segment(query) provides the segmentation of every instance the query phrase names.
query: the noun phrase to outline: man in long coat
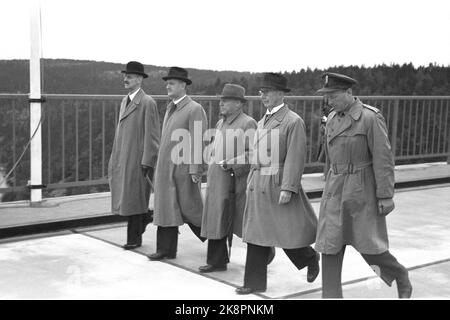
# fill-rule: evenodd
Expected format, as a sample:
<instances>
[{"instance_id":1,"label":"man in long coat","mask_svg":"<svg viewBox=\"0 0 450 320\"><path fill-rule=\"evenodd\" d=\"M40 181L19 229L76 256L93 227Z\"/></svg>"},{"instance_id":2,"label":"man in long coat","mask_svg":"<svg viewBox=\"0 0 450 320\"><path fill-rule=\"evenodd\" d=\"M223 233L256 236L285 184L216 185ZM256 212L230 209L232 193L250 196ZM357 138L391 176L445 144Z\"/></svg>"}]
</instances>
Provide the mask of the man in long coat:
<instances>
[{"instance_id":1,"label":"man in long coat","mask_svg":"<svg viewBox=\"0 0 450 320\"><path fill-rule=\"evenodd\" d=\"M178 227L186 222L201 241L207 240L200 236L200 230L203 207L201 195L201 177L204 170L203 155L203 134L207 127L207 121L206 114L202 106L186 95L186 89L192 82L188 77L187 70L177 67L171 67L167 76L163 77L166 82L166 86L171 102L168 104L163 123L161 142L155 176L154 211L154 224L158 226L157 231L157 244L156 253L147 256L151 260L171 259L176 258L178 238Z\"/></svg>"},{"instance_id":2,"label":"man in long coat","mask_svg":"<svg viewBox=\"0 0 450 320\"><path fill-rule=\"evenodd\" d=\"M143 66L140 62L130 61L124 71L124 86L130 93L121 101L120 113L111 155L108 167L108 174L111 193L112 207L112 213L128 217L127 232L127 243L122 247L127 250L139 247L142 243L142 236L146 226L152 219L148 212L148 207L151 188L149 181L153 176L153 172L156 165L160 136L160 122L156 103L152 97L146 94L141 88L143 78L148 78Z\"/></svg>"},{"instance_id":3,"label":"man in long coat","mask_svg":"<svg viewBox=\"0 0 450 320\"><path fill-rule=\"evenodd\" d=\"M312 207L301 185L301 179L306 158L306 138L305 125L301 117L289 109L288 105L283 102L285 92L289 92L286 78L279 74L265 72L260 92L263 104L267 109L266 115L259 121L254 143L251 169L248 177L247 194L243 226L243 241L248 244L244 279L244 285L236 289L237 294L246 294L265 291L267 284L267 258L270 252L270 247L281 247L293 263L299 270L308 266L307 282L314 282L319 272L319 256L310 245L314 242L316 234L317 220Z\"/></svg>"},{"instance_id":4,"label":"man in long coat","mask_svg":"<svg viewBox=\"0 0 450 320\"><path fill-rule=\"evenodd\" d=\"M318 92L324 95L333 109L328 118L326 126L326 150L330 165L321 203L318 230L315 249L322 253L323 298L342 298L341 272L345 246L351 244L389 287L396 279L399 298L410 298L412 290L407 271L388 250L388 238L385 216L394 209L394 161L384 118L376 108L362 104L360 100L352 96L352 87L357 81L342 74L324 73L325 85Z\"/></svg>"},{"instance_id":5,"label":"man in long coat","mask_svg":"<svg viewBox=\"0 0 450 320\"><path fill-rule=\"evenodd\" d=\"M245 102L245 90L242 86L235 84L225 84L220 99L220 114L223 118L218 121L213 144L212 155L208 169L207 180L206 198L203 213L201 235L208 239L207 258L207 265L199 267L199 271L204 273L209 272L226 270L229 259L227 247L227 237L232 233L242 238L242 222L246 196L245 195L247 177L250 169L248 157L249 151L257 124L255 120L243 112L242 108ZM230 186L234 179L234 185L235 199L230 199ZM233 180L230 174L235 175Z\"/></svg>"}]
</instances>

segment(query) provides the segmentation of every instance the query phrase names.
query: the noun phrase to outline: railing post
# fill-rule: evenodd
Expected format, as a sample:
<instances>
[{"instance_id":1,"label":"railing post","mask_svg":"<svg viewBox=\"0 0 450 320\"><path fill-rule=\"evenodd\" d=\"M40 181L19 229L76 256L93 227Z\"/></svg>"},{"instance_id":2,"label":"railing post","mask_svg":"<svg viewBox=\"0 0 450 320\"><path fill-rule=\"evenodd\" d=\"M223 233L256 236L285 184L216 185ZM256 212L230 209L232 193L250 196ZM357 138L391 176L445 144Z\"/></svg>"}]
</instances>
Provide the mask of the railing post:
<instances>
[{"instance_id":1,"label":"railing post","mask_svg":"<svg viewBox=\"0 0 450 320\"><path fill-rule=\"evenodd\" d=\"M396 99L394 105L393 117L392 122L391 142L391 146L394 157L395 160L396 152L396 145L397 131L398 119L399 99Z\"/></svg>"},{"instance_id":2,"label":"railing post","mask_svg":"<svg viewBox=\"0 0 450 320\"><path fill-rule=\"evenodd\" d=\"M30 152L30 179L29 184L31 188L31 194L30 198L31 204L42 202L42 190L40 187L42 184L42 147L41 124L41 72L40 68L41 50L41 33L40 10L40 5L39 1L33 1L30 14L31 40L30 67L30 137L31 141ZM32 187L36 185L36 189Z\"/></svg>"},{"instance_id":3,"label":"railing post","mask_svg":"<svg viewBox=\"0 0 450 320\"><path fill-rule=\"evenodd\" d=\"M450 127L449 125L447 132L448 130L447 135L447 164L450 164ZM450 107L448 101L447 103L447 107L448 111L447 114L448 114L450 110L449 111Z\"/></svg>"}]
</instances>

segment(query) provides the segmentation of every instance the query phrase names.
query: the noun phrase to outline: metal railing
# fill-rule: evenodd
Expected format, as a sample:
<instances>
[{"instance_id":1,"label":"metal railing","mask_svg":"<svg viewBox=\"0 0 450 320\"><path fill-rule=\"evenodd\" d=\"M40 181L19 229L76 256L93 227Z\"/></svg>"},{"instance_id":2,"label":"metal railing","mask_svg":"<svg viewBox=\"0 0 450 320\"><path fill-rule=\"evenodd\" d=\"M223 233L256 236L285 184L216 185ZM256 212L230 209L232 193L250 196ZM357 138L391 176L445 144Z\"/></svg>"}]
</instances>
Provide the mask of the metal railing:
<instances>
[{"instance_id":1,"label":"metal railing","mask_svg":"<svg viewBox=\"0 0 450 320\"><path fill-rule=\"evenodd\" d=\"M88 187L84 192L104 191L107 183L107 165L112 147L122 95L66 95L48 94L42 108L43 112L42 128L43 182L46 186L46 196L64 194L66 188L77 187ZM397 163L413 162L450 161L450 96L365 96L360 98L363 102L380 109L386 120L392 145ZM0 94L0 167L7 172L16 161L29 139L29 111L28 96L21 94ZM287 96L286 100L294 111L298 113L305 121L307 138L307 167L320 169L323 164L316 161L320 141L321 97L313 96ZM8 188L0 188L0 193L11 192L27 192L27 182L29 178L29 150L8 181ZM215 96L192 96L193 99L202 104L207 114L209 127L213 127L218 120L218 109L219 98ZM258 97L248 97L248 103L243 110L258 121L265 112ZM153 96L157 102L162 121L168 100L167 96Z\"/></svg>"}]
</instances>

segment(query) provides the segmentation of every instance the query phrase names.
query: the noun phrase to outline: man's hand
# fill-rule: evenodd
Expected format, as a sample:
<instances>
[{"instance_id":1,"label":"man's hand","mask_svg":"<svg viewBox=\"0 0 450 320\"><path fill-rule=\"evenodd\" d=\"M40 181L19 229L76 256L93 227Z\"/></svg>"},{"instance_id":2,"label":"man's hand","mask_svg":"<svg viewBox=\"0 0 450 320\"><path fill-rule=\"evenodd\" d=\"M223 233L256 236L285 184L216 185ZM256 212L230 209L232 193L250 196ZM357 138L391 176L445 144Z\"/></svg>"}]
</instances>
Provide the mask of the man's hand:
<instances>
[{"instance_id":1,"label":"man's hand","mask_svg":"<svg viewBox=\"0 0 450 320\"><path fill-rule=\"evenodd\" d=\"M220 160L222 161L218 162L218 165L225 171L227 171L229 169L225 160Z\"/></svg>"},{"instance_id":2,"label":"man's hand","mask_svg":"<svg viewBox=\"0 0 450 320\"><path fill-rule=\"evenodd\" d=\"M141 169L144 176L144 177L147 176L152 180L153 178L154 170L153 168L149 166L141 165Z\"/></svg>"},{"instance_id":3,"label":"man's hand","mask_svg":"<svg viewBox=\"0 0 450 320\"><path fill-rule=\"evenodd\" d=\"M202 176L199 174L191 174L191 178L193 183L197 183L201 182L201 180Z\"/></svg>"},{"instance_id":4,"label":"man's hand","mask_svg":"<svg viewBox=\"0 0 450 320\"><path fill-rule=\"evenodd\" d=\"M378 214L384 216L388 215L388 214L394 210L395 206L394 202L392 198L388 198L384 199L378 199Z\"/></svg>"},{"instance_id":5,"label":"man's hand","mask_svg":"<svg viewBox=\"0 0 450 320\"><path fill-rule=\"evenodd\" d=\"M279 199L279 204L285 204L289 202L291 198L292 194L292 192L288 191L281 191Z\"/></svg>"}]
</instances>

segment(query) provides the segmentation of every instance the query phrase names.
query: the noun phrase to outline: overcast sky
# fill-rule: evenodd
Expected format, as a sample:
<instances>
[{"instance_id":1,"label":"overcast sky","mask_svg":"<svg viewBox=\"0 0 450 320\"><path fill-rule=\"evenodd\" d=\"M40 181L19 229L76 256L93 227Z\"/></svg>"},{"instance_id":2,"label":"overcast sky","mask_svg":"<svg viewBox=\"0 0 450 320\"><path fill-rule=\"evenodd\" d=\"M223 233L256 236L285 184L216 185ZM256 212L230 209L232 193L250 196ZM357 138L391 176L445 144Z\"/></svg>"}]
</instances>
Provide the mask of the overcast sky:
<instances>
[{"instance_id":1,"label":"overcast sky","mask_svg":"<svg viewBox=\"0 0 450 320\"><path fill-rule=\"evenodd\" d=\"M41 0L43 57L81 59L125 63L130 60L161 66L179 66L204 69L248 71L290 71L308 67L321 68L337 65L367 65L413 62L416 66L435 62L442 65L450 65L450 0L378 0L374 1L354 0L187 0ZM0 0L0 59L28 59L30 48L29 0Z\"/></svg>"}]
</instances>

